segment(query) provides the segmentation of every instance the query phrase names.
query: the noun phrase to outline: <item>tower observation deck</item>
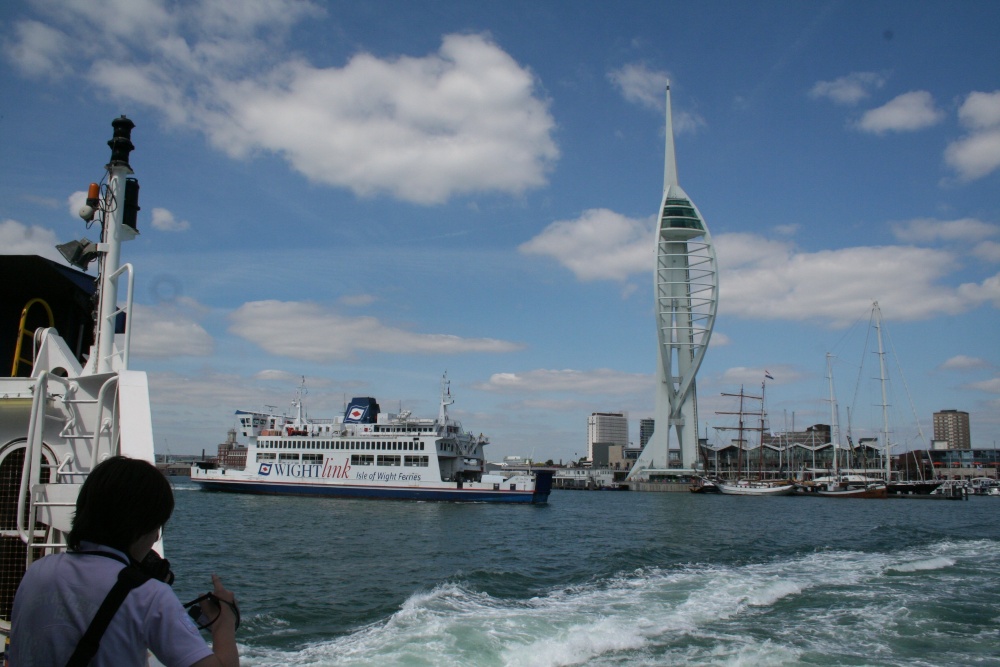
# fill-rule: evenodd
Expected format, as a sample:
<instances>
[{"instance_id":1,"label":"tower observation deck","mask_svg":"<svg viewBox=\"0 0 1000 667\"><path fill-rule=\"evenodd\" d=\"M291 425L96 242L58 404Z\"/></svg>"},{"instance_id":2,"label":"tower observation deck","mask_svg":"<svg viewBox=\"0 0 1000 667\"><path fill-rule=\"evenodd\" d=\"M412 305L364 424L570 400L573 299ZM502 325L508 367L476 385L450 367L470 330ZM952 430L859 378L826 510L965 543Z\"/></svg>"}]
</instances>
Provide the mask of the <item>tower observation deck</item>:
<instances>
[{"instance_id":1,"label":"tower observation deck","mask_svg":"<svg viewBox=\"0 0 1000 667\"><path fill-rule=\"evenodd\" d=\"M697 463L698 449L696 375L708 346L715 320L718 298L718 273L715 251L706 223L697 208L678 183L672 126L670 91L669 84L666 91L666 140L663 194L656 233L657 258L654 279L658 352L654 431L629 474L628 479L648 478L652 472L674 468L693 469ZM676 433L676 447L670 447L670 431ZM679 459L669 457L672 449L679 450Z\"/></svg>"}]
</instances>

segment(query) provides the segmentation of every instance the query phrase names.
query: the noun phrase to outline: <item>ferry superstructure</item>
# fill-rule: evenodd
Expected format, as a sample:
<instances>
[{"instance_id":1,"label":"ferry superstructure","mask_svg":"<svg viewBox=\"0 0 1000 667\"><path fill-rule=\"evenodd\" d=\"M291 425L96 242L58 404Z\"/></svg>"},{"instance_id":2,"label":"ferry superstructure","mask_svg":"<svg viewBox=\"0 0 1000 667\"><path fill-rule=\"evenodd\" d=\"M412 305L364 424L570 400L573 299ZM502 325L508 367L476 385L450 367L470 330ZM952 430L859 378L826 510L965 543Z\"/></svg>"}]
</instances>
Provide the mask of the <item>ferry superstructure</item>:
<instances>
[{"instance_id":1,"label":"ferry superstructure","mask_svg":"<svg viewBox=\"0 0 1000 667\"><path fill-rule=\"evenodd\" d=\"M305 495L391 499L546 504L551 489L552 471L519 472L503 474L485 472L484 446L490 442L487 437L464 431L460 422L448 416L448 406L453 404L448 378L442 378L440 412L436 419L412 417L412 412L384 413L373 397L352 398L343 416L330 419L309 419L304 414L302 388L292 402L292 415L279 415L272 412L237 411L237 430L246 441L246 462L244 467L192 468L191 480L206 490L264 494Z\"/></svg>"}]
</instances>

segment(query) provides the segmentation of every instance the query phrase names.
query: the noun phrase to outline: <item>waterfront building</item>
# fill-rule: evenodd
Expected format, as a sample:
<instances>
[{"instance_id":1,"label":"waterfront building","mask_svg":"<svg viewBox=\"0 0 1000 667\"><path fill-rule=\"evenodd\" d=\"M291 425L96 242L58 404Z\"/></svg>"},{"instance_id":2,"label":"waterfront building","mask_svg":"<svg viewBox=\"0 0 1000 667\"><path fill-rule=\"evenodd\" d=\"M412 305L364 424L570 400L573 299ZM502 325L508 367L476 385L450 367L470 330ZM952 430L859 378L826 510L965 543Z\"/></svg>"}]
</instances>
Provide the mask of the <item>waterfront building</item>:
<instances>
[{"instance_id":1,"label":"waterfront building","mask_svg":"<svg viewBox=\"0 0 1000 667\"><path fill-rule=\"evenodd\" d=\"M678 182L671 117L670 86L666 90L666 109L664 183L656 233L656 264L654 272L655 306L657 334L657 380L655 394L655 429L629 474L629 479L648 478L672 467L691 469L698 463L698 421L695 377L708 346L716 315L718 296L718 272L714 246L702 215ZM674 448L679 456L671 462L671 432L675 438Z\"/></svg>"},{"instance_id":2,"label":"waterfront building","mask_svg":"<svg viewBox=\"0 0 1000 667\"><path fill-rule=\"evenodd\" d=\"M933 414L933 424L934 440L947 442L947 449L958 449L963 450L971 448L971 438L969 416L967 412L952 409L939 411Z\"/></svg>"},{"instance_id":3,"label":"waterfront building","mask_svg":"<svg viewBox=\"0 0 1000 667\"><path fill-rule=\"evenodd\" d=\"M592 413L588 419L588 430L587 457L589 461L594 462L595 446L603 446L605 449L610 446L619 446L623 449L628 446L628 418L623 412L617 413ZM608 453L605 453L605 461Z\"/></svg>"}]
</instances>

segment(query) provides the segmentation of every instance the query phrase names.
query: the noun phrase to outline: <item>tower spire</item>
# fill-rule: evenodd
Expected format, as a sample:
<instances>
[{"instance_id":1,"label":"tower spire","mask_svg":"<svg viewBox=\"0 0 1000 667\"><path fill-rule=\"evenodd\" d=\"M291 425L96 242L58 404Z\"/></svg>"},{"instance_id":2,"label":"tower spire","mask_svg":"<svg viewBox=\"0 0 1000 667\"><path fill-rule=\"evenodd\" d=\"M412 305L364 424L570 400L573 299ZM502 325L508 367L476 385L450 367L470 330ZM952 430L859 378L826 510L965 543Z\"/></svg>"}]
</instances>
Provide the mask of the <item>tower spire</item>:
<instances>
[{"instance_id":1,"label":"tower spire","mask_svg":"<svg viewBox=\"0 0 1000 667\"><path fill-rule=\"evenodd\" d=\"M646 478L652 471L673 468L692 469L698 463L697 400L695 377L708 346L717 310L718 274L714 247L703 217L678 182L674 145L669 83L666 90L666 130L664 184L656 233L656 268L654 274L655 303L658 349L654 431L629 474L628 479ZM676 448L670 446L670 431L676 434Z\"/></svg>"},{"instance_id":2,"label":"tower spire","mask_svg":"<svg viewBox=\"0 0 1000 667\"><path fill-rule=\"evenodd\" d=\"M678 185L677 167L676 162L672 124L672 118L670 84L668 80L666 88L666 119L665 132L666 136L665 149L664 182L663 190L665 194L670 187Z\"/></svg>"}]
</instances>

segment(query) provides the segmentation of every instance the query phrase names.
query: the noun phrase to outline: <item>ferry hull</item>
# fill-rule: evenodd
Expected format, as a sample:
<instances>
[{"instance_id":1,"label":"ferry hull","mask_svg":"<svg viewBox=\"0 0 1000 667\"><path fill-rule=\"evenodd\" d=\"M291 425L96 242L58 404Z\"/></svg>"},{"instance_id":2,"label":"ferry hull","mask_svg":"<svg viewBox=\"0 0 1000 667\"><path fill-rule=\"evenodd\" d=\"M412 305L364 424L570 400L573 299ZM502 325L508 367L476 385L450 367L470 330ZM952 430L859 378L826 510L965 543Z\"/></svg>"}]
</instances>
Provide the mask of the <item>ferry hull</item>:
<instances>
[{"instance_id":1,"label":"ferry hull","mask_svg":"<svg viewBox=\"0 0 1000 667\"><path fill-rule=\"evenodd\" d=\"M426 501L546 504L551 488L551 472L535 472L535 490L499 490L464 488L399 487L387 486L318 484L310 483L245 480L232 480L209 479L192 477L192 481L199 485L203 490L268 495L289 495L401 500L422 500Z\"/></svg>"}]
</instances>

